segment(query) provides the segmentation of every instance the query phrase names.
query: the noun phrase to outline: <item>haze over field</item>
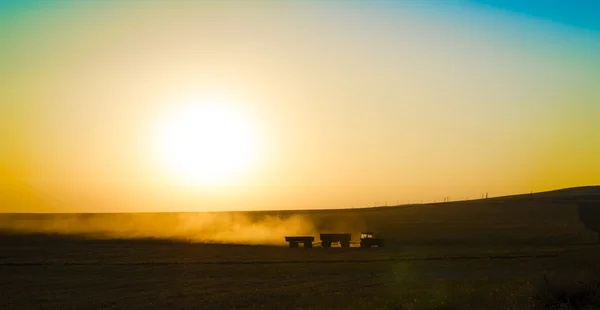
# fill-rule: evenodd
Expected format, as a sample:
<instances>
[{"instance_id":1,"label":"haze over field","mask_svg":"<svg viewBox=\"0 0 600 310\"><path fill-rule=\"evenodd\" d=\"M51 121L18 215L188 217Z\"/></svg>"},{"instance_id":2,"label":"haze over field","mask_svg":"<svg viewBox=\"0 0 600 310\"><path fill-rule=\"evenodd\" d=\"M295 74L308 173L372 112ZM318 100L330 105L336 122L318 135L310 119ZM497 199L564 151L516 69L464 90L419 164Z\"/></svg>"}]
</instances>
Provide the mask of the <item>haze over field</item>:
<instances>
[{"instance_id":1,"label":"haze over field","mask_svg":"<svg viewBox=\"0 0 600 310\"><path fill-rule=\"evenodd\" d=\"M600 9L595 1L528 2L514 1L327 1L20 1L0 1L0 212L78 212L195 211L342 208L450 199L478 198L486 192L493 196L600 183L600 121ZM275 227L289 225L276 219Z\"/></svg>"},{"instance_id":2,"label":"haze over field","mask_svg":"<svg viewBox=\"0 0 600 310\"><path fill-rule=\"evenodd\" d=\"M578 245L595 242L600 226L600 186L590 186L540 193L477 200L430 204L420 204L389 207L335 210L273 211L253 212L143 213L83 214L0 214L0 236L24 235L61 235L89 239L155 239L200 243L270 245L287 245L283 236L314 236L317 243L320 233L346 232L352 234L352 241L357 241L362 231L374 231L385 239L387 245L401 249L407 246L443 246L459 253L467 248L478 248L482 250L517 248L534 245L540 247L559 244Z\"/></svg>"},{"instance_id":3,"label":"haze over field","mask_svg":"<svg viewBox=\"0 0 600 310\"><path fill-rule=\"evenodd\" d=\"M75 214L19 215L0 215L0 232L6 233L33 234L56 234L76 236L87 238L115 239L132 239L141 238L164 239L204 243L223 243L272 245L285 243L282 237L287 234L298 235L315 235L317 231L310 219L299 215L295 215L284 218L272 215L253 216L242 213L149 213L145 214Z\"/></svg>"}]
</instances>

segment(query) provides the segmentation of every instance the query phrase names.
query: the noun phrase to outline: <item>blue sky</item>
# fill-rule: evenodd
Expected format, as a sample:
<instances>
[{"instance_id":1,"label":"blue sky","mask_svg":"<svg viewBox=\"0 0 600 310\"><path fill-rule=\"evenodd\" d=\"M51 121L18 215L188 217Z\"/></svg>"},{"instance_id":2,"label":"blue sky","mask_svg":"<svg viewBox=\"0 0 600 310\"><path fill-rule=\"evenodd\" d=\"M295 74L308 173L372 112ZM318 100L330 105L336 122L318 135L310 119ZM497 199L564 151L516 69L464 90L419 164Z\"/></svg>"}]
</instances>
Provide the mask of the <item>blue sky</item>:
<instances>
[{"instance_id":1,"label":"blue sky","mask_svg":"<svg viewBox=\"0 0 600 310\"><path fill-rule=\"evenodd\" d=\"M471 2L513 12L568 25L573 27L584 28L589 30L600 31L600 1L594 0L500 0L472 0Z\"/></svg>"},{"instance_id":2,"label":"blue sky","mask_svg":"<svg viewBox=\"0 0 600 310\"><path fill-rule=\"evenodd\" d=\"M600 1L596 0L467 0L470 2L513 12L572 26L596 31L600 31ZM71 2L70 0L47 0L43 1L33 0L0 0L0 8L5 9L10 7L15 8L32 8L42 6L51 6L53 1L56 4ZM432 0L431 3L438 2L441 4L448 1L440 0Z\"/></svg>"}]
</instances>

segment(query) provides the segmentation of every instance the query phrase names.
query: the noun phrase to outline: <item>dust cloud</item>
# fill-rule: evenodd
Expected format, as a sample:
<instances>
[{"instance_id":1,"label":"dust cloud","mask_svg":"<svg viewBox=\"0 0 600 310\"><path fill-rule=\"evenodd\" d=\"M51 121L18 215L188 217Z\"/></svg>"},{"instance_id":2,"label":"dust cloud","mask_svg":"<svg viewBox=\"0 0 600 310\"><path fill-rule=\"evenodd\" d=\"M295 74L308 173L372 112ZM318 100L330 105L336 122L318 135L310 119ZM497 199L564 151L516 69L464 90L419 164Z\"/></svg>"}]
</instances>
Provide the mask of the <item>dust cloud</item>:
<instances>
[{"instance_id":1,"label":"dust cloud","mask_svg":"<svg viewBox=\"0 0 600 310\"><path fill-rule=\"evenodd\" d=\"M76 235L89 238L147 238L172 239L193 242L210 243L252 244L275 245L285 244L284 235L317 235L316 230L310 218L300 215L283 216L232 212L233 213L169 213L105 214L4 214L0 215L0 231L12 233L34 233Z\"/></svg>"}]
</instances>

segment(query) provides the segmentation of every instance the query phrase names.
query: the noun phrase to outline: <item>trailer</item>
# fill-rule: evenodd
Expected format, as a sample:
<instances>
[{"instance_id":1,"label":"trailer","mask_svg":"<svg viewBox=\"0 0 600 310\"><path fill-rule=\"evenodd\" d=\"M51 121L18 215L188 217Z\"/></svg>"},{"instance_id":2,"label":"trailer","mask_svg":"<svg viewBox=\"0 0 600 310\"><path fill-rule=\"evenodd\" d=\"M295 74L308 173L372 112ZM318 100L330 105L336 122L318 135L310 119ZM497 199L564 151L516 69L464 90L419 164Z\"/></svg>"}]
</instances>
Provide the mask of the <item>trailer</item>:
<instances>
[{"instance_id":1,"label":"trailer","mask_svg":"<svg viewBox=\"0 0 600 310\"><path fill-rule=\"evenodd\" d=\"M321 243L323 248L330 248L332 244L340 244L341 247L346 248L350 247L351 234L349 233L341 233L325 234L321 233L320 236Z\"/></svg>"},{"instance_id":2,"label":"trailer","mask_svg":"<svg viewBox=\"0 0 600 310\"><path fill-rule=\"evenodd\" d=\"M285 239L287 243L288 241L290 249L291 248L295 248L299 247L299 244L302 243L304 248L312 248L313 242L315 238L312 236L286 236Z\"/></svg>"}]
</instances>

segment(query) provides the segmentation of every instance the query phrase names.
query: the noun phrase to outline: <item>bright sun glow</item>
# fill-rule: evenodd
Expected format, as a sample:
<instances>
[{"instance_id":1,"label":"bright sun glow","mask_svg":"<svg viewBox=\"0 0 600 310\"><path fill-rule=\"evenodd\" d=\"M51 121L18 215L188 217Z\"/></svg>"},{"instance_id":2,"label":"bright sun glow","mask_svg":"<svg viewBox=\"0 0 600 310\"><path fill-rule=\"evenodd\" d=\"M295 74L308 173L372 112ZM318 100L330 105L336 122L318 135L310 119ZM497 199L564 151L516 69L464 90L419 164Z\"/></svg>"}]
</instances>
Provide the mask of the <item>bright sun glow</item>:
<instances>
[{"instance_id":1,"label":"bright sun glow","mask_svg":"<svg viewBox=\"0 0 600 310\"><path fill-rule=\"evenodd\" d=\"M184 182L202 185L225 185L237 178L247 169L256 156L257 143L249 122L235 109L233 104L225 99L193 100L180 105L167 119L162 130L159 146L161 157L174 175Z\"/></svg>"}]
</instances>

